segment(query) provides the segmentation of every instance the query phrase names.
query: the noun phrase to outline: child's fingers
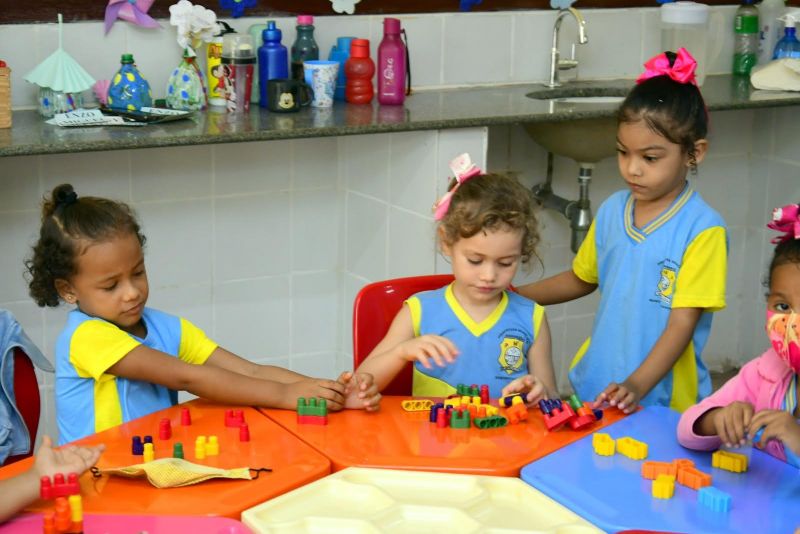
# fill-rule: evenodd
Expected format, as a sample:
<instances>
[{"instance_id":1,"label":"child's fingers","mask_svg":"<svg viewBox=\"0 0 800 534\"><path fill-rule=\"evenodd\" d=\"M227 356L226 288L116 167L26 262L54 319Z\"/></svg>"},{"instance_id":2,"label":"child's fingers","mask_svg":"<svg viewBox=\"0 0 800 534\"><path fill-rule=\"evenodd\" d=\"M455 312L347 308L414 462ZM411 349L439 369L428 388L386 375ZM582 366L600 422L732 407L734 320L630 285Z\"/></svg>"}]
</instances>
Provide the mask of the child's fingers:
<instances>
[{"instance_id":1,"label":"child's fingers","mask_svg":"<svg viewBox=\"0 0 800 534\"><path fill-rule=\"evenodd\" d=\"M637 404L636 399L636 395L631 391L621 387L618 391L616 395L616 401L618 406L623 412L627 414L631 413L636 408Z\"/></svg>"},{"instance_id":2,"label":"child's fingers","mask_svg":"<svg viewBox=\"0 0 800 534\"><path fill-rule=\"evenodd\" d=\"M746 426L744 422L744 412L737 411L732 414L731 427L731 445L744 444L746 432Z\"/></svg>"},{"instance_id":3,"label":"child's fingers","mask_svg":"<svg viewBox=\"0 0 800 534\"><path fill-rule=\"evenodd\" d=\"M597 396L593 404L593 408L599 408L605 402L610 402L610 396L620 387L615 383L613 383L608 386Z\"/></svg>"}]
</instances>

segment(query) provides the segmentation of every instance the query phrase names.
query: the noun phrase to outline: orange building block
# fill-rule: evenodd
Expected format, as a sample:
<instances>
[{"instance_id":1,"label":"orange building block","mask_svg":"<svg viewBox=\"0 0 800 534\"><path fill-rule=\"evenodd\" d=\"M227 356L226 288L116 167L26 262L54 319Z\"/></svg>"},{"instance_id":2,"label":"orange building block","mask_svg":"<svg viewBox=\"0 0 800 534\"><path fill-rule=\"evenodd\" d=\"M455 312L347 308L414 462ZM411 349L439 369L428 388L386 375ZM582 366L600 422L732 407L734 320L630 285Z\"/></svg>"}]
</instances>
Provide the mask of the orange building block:
<instances>
[{"instance_id":1,"label":"orange building block","mask_svg":"<svg viewBox=\"0 0 800 534\"><path fill-rule=\"evenodd\" d=\"M677 477L678 483L693 489L698 490L699 488L711 485L712 480L712 476L693 467L683 467L678 470Z\"/></svg>"},{"instance_id":2,"label":"orange building block","mask_svg":"<svg viewBox=\"0 0 800 534\"><path fill-rule=\"evenodd\" d=\"M748 457L742 454L723 450L718 450L712 454L712 467L721 469L737 473L741 473L748 470Z\"/></svg>"},{"instance_id":3,"label":"orange building block","mask_svg":"<svg viewBox=\"0 0 800 534\"><path fill-rule=\"evenodd\" d=\"M656 480L661 475L665 475L673 477L674 480L677 475L677 466L674 462L672 463L653 461L645 461L642 465L641 473L643 478L651 480Z\"/></svg>"},{"instance_id":4,"label":"orange building block","mask_svg":"<svg viewBox=\"0 0 800 534\"><path fill-rule=\"evenodd\" d=\"M509 407L505 411L505 416L509 421L510 424L516 424L523 420L527 420L528 416L528 411L527 407L524 403L520 402L521 403L516 403Z\"/></svg>"}]
</instances>

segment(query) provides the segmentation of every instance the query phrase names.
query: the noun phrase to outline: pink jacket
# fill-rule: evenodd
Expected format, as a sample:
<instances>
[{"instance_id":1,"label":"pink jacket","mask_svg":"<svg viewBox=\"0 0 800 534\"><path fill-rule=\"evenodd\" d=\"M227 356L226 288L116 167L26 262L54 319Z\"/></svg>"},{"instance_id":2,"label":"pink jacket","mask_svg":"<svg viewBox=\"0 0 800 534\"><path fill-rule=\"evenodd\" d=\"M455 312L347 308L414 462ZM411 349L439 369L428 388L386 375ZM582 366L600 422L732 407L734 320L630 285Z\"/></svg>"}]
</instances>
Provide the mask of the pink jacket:
<instances>
[{"instance_id":1,"label":"pink jacket","mask_svg":"<svg viewBox=\"0 0 800 534\"><path fill-rule=\"evenodd\" d=\"M738 374L722 386L718 391L683 413L678 424L677 435L680 444L690 449L701 450L713 450L720 447L722 441L716 436L699 436L694 431L694 424L703 414L713 408L726 406L735 401L747 402L753 405L755 413L767 409L780 410L793 372L771 347L759 357L747 363ZM776 440L767 442L765 451L786 462L783 444Z\"/></svg>"}]
</instances>

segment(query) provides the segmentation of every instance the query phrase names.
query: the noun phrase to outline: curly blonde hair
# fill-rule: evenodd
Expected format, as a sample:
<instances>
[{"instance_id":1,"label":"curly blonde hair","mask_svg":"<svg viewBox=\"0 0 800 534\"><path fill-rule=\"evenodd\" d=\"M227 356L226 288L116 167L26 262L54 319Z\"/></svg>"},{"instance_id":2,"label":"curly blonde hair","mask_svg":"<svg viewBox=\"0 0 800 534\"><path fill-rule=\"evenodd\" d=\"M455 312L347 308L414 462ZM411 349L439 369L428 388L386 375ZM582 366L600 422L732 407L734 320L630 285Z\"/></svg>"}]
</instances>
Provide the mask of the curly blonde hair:
<instances>
[{"instance_id":1,"label":"curly blonde hair","mask_svg":"<svg viewBox=\"0 0 800 534\"><path fill-rule=\"evenodd\" d=\"M471 237L482 231L495 231L501 229L522 230L521 263L526 264L536 255L536 247L540 240L540 236L531 193L514 178L502 174L488 173L474 177L460 185L454 192L447 212L439 223L441 240L450 247L460 239ZM450 185L450 191L455 185L455 179Z\"/></svg>"}]
</instances>

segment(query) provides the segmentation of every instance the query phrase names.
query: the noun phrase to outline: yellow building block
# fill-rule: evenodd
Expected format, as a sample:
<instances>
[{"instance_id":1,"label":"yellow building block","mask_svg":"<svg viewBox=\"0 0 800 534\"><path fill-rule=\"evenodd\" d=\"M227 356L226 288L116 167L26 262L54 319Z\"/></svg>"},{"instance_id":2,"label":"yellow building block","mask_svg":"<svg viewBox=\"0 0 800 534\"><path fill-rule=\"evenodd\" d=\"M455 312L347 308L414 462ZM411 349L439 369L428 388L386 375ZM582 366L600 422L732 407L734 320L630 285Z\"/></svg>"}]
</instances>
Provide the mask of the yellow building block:
<instances>
[{"instance_id":1,"label":"yellow building block","mask_svg":"<svg viewBox=\"0 0 800 534\"><path fill-rule=\"evenodd\" d=\"M408 411L424 411L429 410L433 405L433 401L429 399L410 399L401 401L401 406L403 410Z\"/></svg>"},{"instance_id":2,"label":"yellow building block","mask_svg":"<svg viewBox=\"0 0 800 534\"><path fill-rule=\"evenodd\" d=\"M723 450L718 450L712 454L712 467L721 469L737 473L741 473L748 470L748 459L746 455Z\"/></svg>"},{"instance_id":3,"label":"yellow building block","mask_svg":"<svg viewBox=\"0 0 800 534\"><path fill-rule=\"evenodd\" d=\"M155 459L154 452L154 447L152 443L144 443L143 450L143 462L150 462Z\"/></svg>"},{"instance_id":4,"label":"yellow building block","mask_svg":"<svg viewBox=\"0 0 800 534\"><path fill-rule=\"evenodd\" d=\"M675 485L675 477L671 475L661 474L652 482L652 496L661 499L669 499L673 497Z\"/></svg>"},{"instance_id":5,"label":"yellow building block","mask_svg":"<svg viewBox=\"0 0 800 534\"><path fill-rule=\"evenodd\" d=\"M486 416L488 417L492 416L496 416L500 413L498 407L489 405L482 405L486 407Z\"/></svg>"},{"instance_id":6,"label":"yellow building block","mask_svg":"<svg viewBox=\"0 0 800 534\"><path fill-rule=\"evenodd\" d=\"M615 441L611 438L609 434L596 432L592 437L592 445L595 453L604 456L612 456L615 452Z\"/></svg>"},{"instance_id":7,"label":"yellow building block","mask_svg":"<svg viewBox=\"0 0 800 534\"><path fill-rule=\"evenodd\" d=\"M647 457L648 452L648 448L647 444L629 437L623 437L616 440L617 451L621 454L629 458L636 460L641 460Z\"/></svg>"},{"instance_id":8,"label":"yellow building block","mask_svg":"<svg viewBox=\"0 0 800 534\"><path fill-rule=\"evenodd\" d=\"M220 448L219 446L218 437L215 435L210 435L205 445L205 452L206 456L218 456Z\"/></svg>"}]
</instances>

